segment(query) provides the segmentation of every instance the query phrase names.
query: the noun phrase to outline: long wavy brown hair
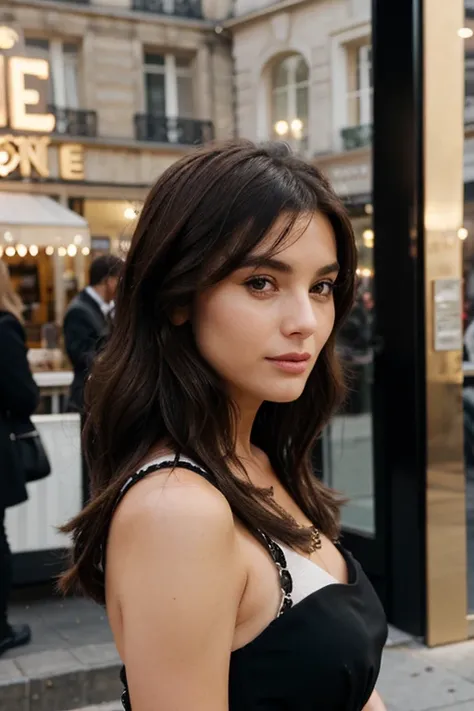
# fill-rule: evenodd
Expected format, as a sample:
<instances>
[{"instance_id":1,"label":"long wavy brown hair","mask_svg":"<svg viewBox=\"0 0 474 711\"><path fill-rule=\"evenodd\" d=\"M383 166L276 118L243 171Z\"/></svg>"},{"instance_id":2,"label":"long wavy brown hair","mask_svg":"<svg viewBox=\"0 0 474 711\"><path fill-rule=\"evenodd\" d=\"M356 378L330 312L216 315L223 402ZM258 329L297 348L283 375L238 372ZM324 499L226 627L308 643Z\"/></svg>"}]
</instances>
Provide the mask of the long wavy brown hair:
<instances>
[{"instance_id":1,"label":"long wavy brown hair","mask_svg":"<svg viewBox=\"0 0 474 711\"><path fill-rule=\"evenodd\" d=\"M293 155L284 144L255 145L245 140L213 144L197 149L168 168L150 191L137 224L118 291L114 329L104 351L96 360L86 390L87 422L82 440L91 475L92 498L83 511L61 529L73 536L73 561L59 584L64 592L77 587L97 601L104 602L104 578L100 560L115 504L122 485L159 442L165 442L175 453L187 455L209 472L236 516L258 538L264 533L291 546L309 550L311 533L282 515L263 490L257 489L236 471L244 469L234 453L235 409L226 394L223 381L198 352L191 323L175 327L170 316L183 307L191 307L198 293L230 275L268 234L278 217L286 222L271 250L277 252L298 217L319 212L327 216L335 232L340 272L334 293L336 320L334 331L322 351L300 398L290 403L263 402L253 425L252 441L267 454L278 478L307 516L323 533L332 538L338 536L340 500L315 477L310 458L316 439L344 395L344 378L335 353L335 333L353 305L356 252L352 227L341 202L318 169Z\"/></svg>"}]
</instances>

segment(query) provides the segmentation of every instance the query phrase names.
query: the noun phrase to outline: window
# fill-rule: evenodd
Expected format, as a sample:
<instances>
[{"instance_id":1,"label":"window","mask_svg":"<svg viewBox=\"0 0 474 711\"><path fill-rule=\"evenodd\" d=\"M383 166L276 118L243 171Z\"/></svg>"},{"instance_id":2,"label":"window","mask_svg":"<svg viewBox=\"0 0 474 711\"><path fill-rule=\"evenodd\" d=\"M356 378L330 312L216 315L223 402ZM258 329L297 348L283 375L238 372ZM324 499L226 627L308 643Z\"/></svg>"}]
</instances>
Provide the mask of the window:
<instances>
[{"instance_id":1,"label":"window","mask_svg":"<svg viewBox=\"0 0 474 711\"><path fill-rule=\"evenodd\" d=\"M192 58L184 56L169 54L164 55L146 51L144 57L144 73L146 104L146 114L155 116L175 118L194 118Z\"/></svg>"},{"instance_id":2,"label":"window","mask_svg":"<svg viewBox=\"0 0 474 711\"><path fill-rule=\"evenodd\" d=\"M274 65L272 73L272 106L271 115L273 135L295 143L302 148L300 144L306 140L308 124L309 69L303 57L299 55L292 55L280 61Z\"/></svg>"},{"instance_id":3,"label":"window","mask_svg":"<svg viewBox=\"0 0 474 711\"><path fill-rule=\"evenodd\" d=\"M279 61L273 66L271 78L271 117L272 133L274 137L283 139L292 144L295 149L306 152L308 143L309 97L309 68L304 58L300 55L294 54Z\"/></svg>"},{"instance_id":4,"label":"window","mask_svg":"<svg viewBox=\"0 0 474 711\"><path fill-rule=\"evenodd\" d=\"M348 74L347 113L349 126L367 126L372 124L372 96L373 92L372 69L372 47L368 44L347 46Z\"/></svg>"},{"instance_id":5,"label":"window","mask_svg":"<svg viewBox=\"0 0 474 711\"><path fill-rule=\"evenodd\" d=\"M45 59L50 63L49 102L57 108L77 109L79 105L78 90L78 49L77 45L60 41L35 38L25 38L26 56Z\"/></svg>"}]
</instances>

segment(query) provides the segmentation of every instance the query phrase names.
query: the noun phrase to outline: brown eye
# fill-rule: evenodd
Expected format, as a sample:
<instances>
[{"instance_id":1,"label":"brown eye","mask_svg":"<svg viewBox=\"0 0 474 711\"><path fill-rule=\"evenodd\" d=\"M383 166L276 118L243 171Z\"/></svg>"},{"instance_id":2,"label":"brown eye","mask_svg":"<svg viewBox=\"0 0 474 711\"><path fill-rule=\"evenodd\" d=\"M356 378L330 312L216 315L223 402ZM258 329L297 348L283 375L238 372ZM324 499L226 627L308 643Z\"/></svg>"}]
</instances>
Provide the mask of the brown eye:
<instances>
[{"instance_id":1,"label":"brown eye","mask_svg":"<svg viewBox=\"0 0 474 711\"><path fill-rule=\"evenodd\" d=\"M264 277L252 277L251 279L247 280L246 284L252 291L259 292L263 292L268 290L267 286L268 287L272 287L272 283L268 278Z\"/></svg>"},{"instance_id":2,"label":"brown eye","mask_svg":"<svg viewBox=\"0 0 474 711\"><path fill-rule=\"evenodd\" d=\"M331 281L324 281L318 283L312 288L312 292L317 294L317 295L322 297L327 298L331 296L334 290L334 283Z\"/></svg>"}]
</instances>

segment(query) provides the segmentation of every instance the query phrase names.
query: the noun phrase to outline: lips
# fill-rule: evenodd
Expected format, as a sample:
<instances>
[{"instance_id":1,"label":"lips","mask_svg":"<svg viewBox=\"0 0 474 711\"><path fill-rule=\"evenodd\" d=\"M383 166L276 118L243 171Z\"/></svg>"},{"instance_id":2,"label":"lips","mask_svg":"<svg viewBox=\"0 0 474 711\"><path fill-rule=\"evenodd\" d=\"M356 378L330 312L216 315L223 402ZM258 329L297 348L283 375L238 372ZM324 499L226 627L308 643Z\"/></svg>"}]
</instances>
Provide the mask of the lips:
<instances>
[{"instance_id":1,"label":"lips","mask_svg":"<svg viewBox=\"0 0 474 711\"><path fill-rule=\"evenodd\" d=\"M267 360L282 362L295 362L295 363L307 361L311 358L310 354L306 353L287 353L278 356L272 357L267 358Z\"/></svg>"},{"instance_id":2,"label":"lips","mask_svg":"<svg viewBox=\"0 0 474 711\"><path fill-rule=\"evenodd\" d=\"M279 356L266 359L277 369L291 375L303 375L307 370L310 358L312 357L307 353L287 353Z\"/></svg>"}]
</instances>

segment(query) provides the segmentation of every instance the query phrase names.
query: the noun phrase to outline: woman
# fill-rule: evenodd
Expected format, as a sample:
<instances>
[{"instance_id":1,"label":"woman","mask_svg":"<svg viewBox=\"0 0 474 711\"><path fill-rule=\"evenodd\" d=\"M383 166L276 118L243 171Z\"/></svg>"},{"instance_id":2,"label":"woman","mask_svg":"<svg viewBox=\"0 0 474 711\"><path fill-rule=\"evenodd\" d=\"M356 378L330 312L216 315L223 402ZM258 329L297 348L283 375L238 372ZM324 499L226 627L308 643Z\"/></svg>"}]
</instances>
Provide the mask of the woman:
<instances>
[{"instance_id":1,"label":"woman","mask_svg":"<svg viewBox=\"0 0 474 711\"><path fill-rule=\"evenodd\" d=\"M16 427L27 423L38 405L38 390L28 364L25 332L23 327L22 304L12 285L6 265L0 259L0 655L12 648L28 643L31 636L29 625L9 625L7 617L7 606L11 587L12 567L12 559L5 528L5 513L7 508L24 502L27 498L26 485L14 462L10 434Z\"/></svg>"},{"instance_id":2,"label":"woman","mask_svg":"<svg viewBox=\"0 0 474 711\"><path fill-rule=\"evenodd\" d=\"M77 584L91 597L105 602L118 650L124 662L124 707L136 711L247 711L266 710L376 711L385 708L374 690L387 628L379 601L357 562L337 543L340 500L314 477L309 460L313 443L343 395L342 375L334 354L335 335L352 304L356 257L353 234L342 205L317 169L292 156L285 145L258 146L242 141L201 148L171 166L159 179L143 207L119 287L115 325L110 341L93 368L87 394L90 411L84 440L92 472L93 500L65 529L74 535L74 565L61 582L64 591Z\"/></svg>"}]
</instances>

